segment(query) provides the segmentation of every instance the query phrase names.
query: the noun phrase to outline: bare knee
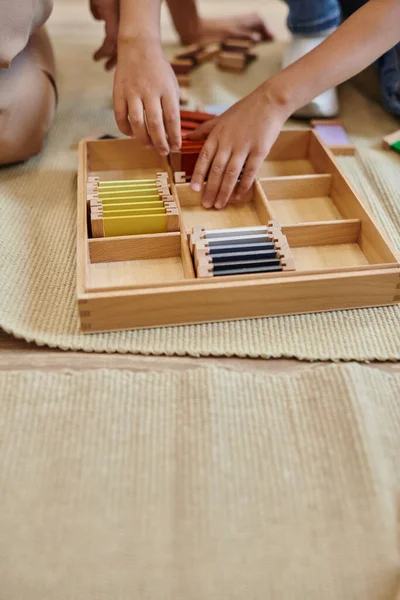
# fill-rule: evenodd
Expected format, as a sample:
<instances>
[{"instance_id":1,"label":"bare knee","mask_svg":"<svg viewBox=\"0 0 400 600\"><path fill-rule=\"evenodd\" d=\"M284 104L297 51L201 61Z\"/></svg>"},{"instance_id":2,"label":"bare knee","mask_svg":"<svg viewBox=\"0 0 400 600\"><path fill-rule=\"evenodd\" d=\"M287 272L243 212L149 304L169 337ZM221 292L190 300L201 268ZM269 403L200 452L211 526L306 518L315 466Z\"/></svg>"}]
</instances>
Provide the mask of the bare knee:
<instances>
[{"instance_id":1,"label":"bare knee","mask_svg":"<svg viewBox=\"0 0 400 600\"><path fill-rule=\"evenodd\" d=\"M37 36L32 36L28 45L13 61L9 69L0 70L0 164L4 165L23 161L39 153L43 147L45 135L49 128L55 112L56 100L55 88L46 70L42 65L38 56L46 67L47 38L45 32L39 36L40 31Z\"/></svg>"},{"instance_id":2,"label":"bare knee","mask_svg":"<svg viewBox=\"0 0 400 600\"><path fill-rule=\"evenodd\" d=\"M31 127L26 127L27 123L18 119L18 114L11 114L7 109L0 112L0 165L6 165L24 161L40 153L43 147L45 136L45 132L39 121L35 124L31 121Z\"/></svg>"}]
</instances>

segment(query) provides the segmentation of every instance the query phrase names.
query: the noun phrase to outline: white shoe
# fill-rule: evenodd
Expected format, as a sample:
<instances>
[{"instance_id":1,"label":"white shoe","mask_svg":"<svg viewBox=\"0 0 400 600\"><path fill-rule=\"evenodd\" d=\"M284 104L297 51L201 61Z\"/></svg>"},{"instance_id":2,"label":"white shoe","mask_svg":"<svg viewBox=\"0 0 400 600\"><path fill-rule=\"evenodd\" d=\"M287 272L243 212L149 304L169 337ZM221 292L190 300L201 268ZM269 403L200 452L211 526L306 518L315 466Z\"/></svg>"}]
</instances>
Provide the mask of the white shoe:
<instances>
[{"instance_id":1,"label":"white shoe","mask_svg":"<svg viewBox=\"0 0 400 600\"><path fill-rule=\"evenodd\" d=\"M335 87L324 92L311 102L294 113L293 117L308 119L315 118L329 118L337 116L339 112L339 106L338 93ZM309 52L315 48L326 39L331 32L325 34L320 36L311 37L301 36L294 36L286 50L283 57L282 64L284 68L295 62Z\"/></svg>"}]
</instances>

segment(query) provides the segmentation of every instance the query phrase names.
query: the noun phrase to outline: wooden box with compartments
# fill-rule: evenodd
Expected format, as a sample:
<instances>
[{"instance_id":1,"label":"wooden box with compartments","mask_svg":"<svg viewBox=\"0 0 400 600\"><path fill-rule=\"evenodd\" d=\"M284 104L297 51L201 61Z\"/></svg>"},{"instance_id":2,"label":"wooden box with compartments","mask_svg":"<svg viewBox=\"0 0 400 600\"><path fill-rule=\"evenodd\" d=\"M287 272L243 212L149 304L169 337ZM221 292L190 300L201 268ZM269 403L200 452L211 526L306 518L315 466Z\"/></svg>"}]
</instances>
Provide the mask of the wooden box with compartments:
<instances>
[{"instance_id":1,"label":"wooden box with compartments","mask_svg":"<svg viewBox=\"0 0 400 600\"><path fill-rule=\"evenodd\" d=\"M388 305L400 302L400 259L336 163L335 157L312 130L285 130L280 135L263 165L251 190L241 203L230 202L224 210L202 208L200 194L192 191L189 183L174 183L174 175L167 159L129 139L86 141L80 143L78 186L77 295L82 332L94 332L166 326Z\"/></svg>"}]
</instances>

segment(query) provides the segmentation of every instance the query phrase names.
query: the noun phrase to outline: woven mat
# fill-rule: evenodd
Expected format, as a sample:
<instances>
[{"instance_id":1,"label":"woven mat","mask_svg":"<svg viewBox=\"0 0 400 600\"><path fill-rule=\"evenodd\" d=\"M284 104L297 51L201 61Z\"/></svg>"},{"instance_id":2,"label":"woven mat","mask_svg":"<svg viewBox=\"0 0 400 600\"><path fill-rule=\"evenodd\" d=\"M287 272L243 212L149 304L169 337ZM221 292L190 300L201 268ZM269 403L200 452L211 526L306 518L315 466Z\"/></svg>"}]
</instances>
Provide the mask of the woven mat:
<instances>
[{"instance_id":1,"label":"woven mat","mask_svg":"<svg viewBox=\"0 0 400 600\"><path fill-rule=\"evenodd\" d=\"M0 575L2 599L97 600L101 598L168 600L282 600L394 600L400 583L399 543L400 469L400 378L373 368L351 364L309 368L289 377L211 368L158 373L111 371L0 373Z\"/></svg>"},{"instance_id":2,"label":"woven mat","mask_svg":"<svg viewBox=\"0 0 400 600\"><path fill-rule=\"evenodd\" d=\"M75 292L76 169L77 165L76 142L101 127L108 132L116 133L111 104L112 80L89 58L97 40L80 20L79 27L62 3L63 11L52 27L59 69L60 89L60 107L44 153L25 164L0 171L0 199L2 211L0 226L0 326L15 335L37 343L66 349L151 354L227 355L269 357L283 356L309 360L398 360L400 356L400 309L396 307L267 319L209 325L191 326L101 335L82 335L79 331ZM342 90L343 115L350 133L361 149L358 158L341 159L342 164L353 180L365 200L396 246L400 249L400 157L380 150L376 144L383 135L396 129L399 125L375 103L367 99L349 85ZM196 74L193 92L206 103L223 103L243 95L279 68L283 44L272 44L262 48L260 58L244 77L218 73L213 65L207 65Z\"/></svg>"}]
</instances>

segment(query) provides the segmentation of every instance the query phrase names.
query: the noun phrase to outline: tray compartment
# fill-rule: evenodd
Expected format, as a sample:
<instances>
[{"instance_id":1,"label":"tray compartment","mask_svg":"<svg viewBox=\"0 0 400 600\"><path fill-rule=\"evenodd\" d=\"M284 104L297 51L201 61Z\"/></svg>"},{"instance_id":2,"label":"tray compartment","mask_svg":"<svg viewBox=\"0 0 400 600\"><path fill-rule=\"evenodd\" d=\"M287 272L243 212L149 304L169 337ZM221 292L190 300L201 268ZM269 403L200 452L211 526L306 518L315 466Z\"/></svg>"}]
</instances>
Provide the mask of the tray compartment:
<instances>
[{"instance_id":1,"label":"tray compartment","mask_svg":"<svg viewBox=\"0 0 400 600\"><path fill-rule=\"evenodd\" d=\"M283 232L286 236L290 245L297 270L310 272L328 269L339 270L345 268L365 268L369 266L372 270L377 263L371 262L369 254L365 252L360 243L362 237L362 222L359 218L323 223L292 225L282 227ZM389 261L379 262L380 268L385 266Z\"/></svg>"},{"instance_id":2,"label":"tray compartment","mask_svg":"<svg viewBox=\"0 0 400 600\"><path fill-rule=\"evenodd\" d=\"M339 168L335 162L332 154L319 141L315 135L310 137L309 154L318 172L323 173L328 173L332 175L331 197L343 219L358 219L362 222L358 244L371 265L398 262L400 257L392 251L390 243L375 217L374 219L365 206L345 174Z\"/></svg>"},{"instance_id":3,"label":"tray compartment","mask_svg":"<svg viewBox=\"0 0 400 600\"><path fill-rule=\"evenodd\" d=\"M248 227L260 225L267 225L271 218L263 193L258 183L255 183L241 202L236 202L230 201L225 208L221 210L204 208L201 203L201 193L192 191L189 184L177 184L176 189L181 212L181 218L185 231L188 233L195 227L199 226L208 229L218 229L240 227Z\"/></svg>"},{"instance_id":4,"label":"tray compartment","mask_svg":"<svg viewBox=\"0 0 400 600\"><path fill-rule=\"evenodd\" d=\"M298 271L308 271L347 267L356 267L368 265L369 263L366 257L357 243L349 243L345 244L337 244L292 248L293 257Z\"/></svg>"},{"instance_id":5,"label":"tray compartment","mask_svg":"<svg viewBox=\"0 0 400 600\"><path fill-rule=\"evenodd\" d=\"M186 239L179 232L169 234L161 234L90 240L89 245L89 254L90 262L88 267L87 290L94 291L129 288L138 286L149 287L156 285L182 281L189 278L194 278L193 267Z\"/></svg>"},{"instance_id":6,"label":"tray compartment","mask_svg":"<svg viewBox=\"0 0 400 600\"><path fill-rule=\"evenodd\" d=\"M343 217L336 204L331 194L332 182L332 175L328 174L307 176L261 179L260 184L266 196L271 214L283 225L341 220Z\"/></svg>"},{"instance_id":7,"label":"tray compartment","mask_svg":"<svg viewBox=\"0 0 400 600\"><path fill-rule=\"evenodd\" d=\"M268 156L262 165L258 173L258 178L303 175L318 173L312 160L309 155L310 137L315 134L311 130L297 131L286 130L281 133L270 151Z\"/></svg>"},{"instance_id":8,"label":"tray compartment","mask_svg":"<svg viewBox=\"0 0 400 600\"><path fill-rule=\"evenodd\" d=\"M157 152L152 148L145 148L137 141L130 139L119 139L115 140L107 140L87 142L87 176L97 176L104 181L155 178L158 172L164 171L170 173L168 162L166 158L159 156Z\"/></svg>"}]
</instances>

